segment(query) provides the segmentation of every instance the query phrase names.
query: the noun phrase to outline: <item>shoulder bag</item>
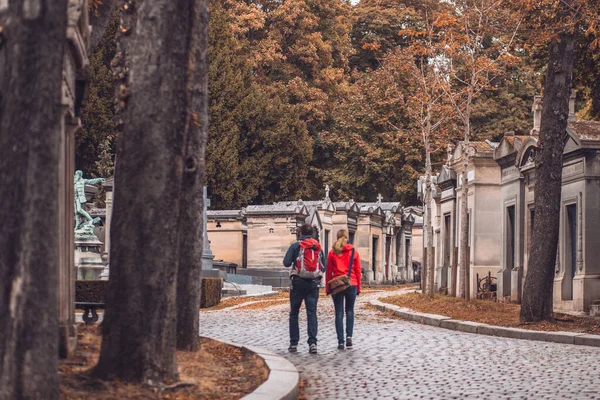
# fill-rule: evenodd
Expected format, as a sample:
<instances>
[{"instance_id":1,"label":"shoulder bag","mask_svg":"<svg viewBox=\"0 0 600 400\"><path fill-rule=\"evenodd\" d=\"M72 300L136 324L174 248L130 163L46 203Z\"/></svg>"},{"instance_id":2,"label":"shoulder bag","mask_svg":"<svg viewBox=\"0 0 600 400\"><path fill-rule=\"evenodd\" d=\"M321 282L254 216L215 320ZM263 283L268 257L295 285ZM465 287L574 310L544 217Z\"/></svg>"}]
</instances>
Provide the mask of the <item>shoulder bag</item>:
<instances>
[{"instance_id":1,"label":"shoulder bag","mask_svg":"<svg viewBox=\"0 0 600 400\"><path fill-rule=\"evenodd\" d=\"M353 262L355 251L353 247L351 254L349 266L348 273L347 275L340 275L333 278L328 282L328 287L330 294L337 294L345 290L352 285L350 283L350 278L352 270Z\"/></svg>"}]
</instances>

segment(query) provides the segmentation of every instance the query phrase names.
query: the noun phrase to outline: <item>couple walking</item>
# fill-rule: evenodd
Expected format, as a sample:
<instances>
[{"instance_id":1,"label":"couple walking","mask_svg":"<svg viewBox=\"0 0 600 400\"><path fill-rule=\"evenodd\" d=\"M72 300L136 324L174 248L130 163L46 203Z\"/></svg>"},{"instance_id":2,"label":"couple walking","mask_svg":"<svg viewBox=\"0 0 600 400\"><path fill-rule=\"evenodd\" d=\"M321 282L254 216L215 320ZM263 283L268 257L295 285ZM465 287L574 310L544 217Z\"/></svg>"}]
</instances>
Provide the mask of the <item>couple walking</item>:
<instances>
[{"instance_id":1,"label":"couple walking","mask_svg":"<svg viewBox=\"0 0 600 400\"><path fill-rule=\"evenodd\" d=\"M327 272L325 286L327 294L331 294L335 309L335 324L338 342L338 349L353 348L352 340L354 321L354 306L356 298L361 289L361 268L359 255L352 245L348 243L348 231L343 229L337 232L337 239L332 249L329 253L326 262L320 243L312 237L313 229L311 225L305 224L300 227L300 239L289 247L283 261L284 266L292 268L290 272L290 306L289 323L290 341L289 352L296 352L299 339L299 328L298 317L301 306L304 300L307 315L309 352L317 355L317 333L318 329L317 312L317 305L323 272ZM344 312L346 316L346 335L344 341Z\"/></svg>"}]
</instances>

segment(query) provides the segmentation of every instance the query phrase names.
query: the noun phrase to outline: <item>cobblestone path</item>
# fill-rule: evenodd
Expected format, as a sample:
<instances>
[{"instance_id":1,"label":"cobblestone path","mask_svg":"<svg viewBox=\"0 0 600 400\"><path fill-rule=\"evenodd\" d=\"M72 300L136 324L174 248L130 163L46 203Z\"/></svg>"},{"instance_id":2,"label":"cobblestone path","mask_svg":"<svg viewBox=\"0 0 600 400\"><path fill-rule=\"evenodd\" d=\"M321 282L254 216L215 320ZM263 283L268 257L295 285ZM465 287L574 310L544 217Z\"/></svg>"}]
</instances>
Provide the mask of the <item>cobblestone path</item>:
<instances>
[{"instance_id":1,"label":"cobblestone path","mask_svg":"<svg viewBox=\"0 0 600 400\"><path fill-rule=\"evenodd\" d=\"M301 310L301 340L298 353L288 354L288 305L277 305L266 309L252 310L227 310L200 312L200 330L202 335L244 344L262 347L285 357L295 365L308 383L306 394L309 399L329 400L380 399L600 399L600 348L500 338L457 332L389 318L378 312L364 307L368 300L381 297L382 293L362 293L357 303L353 350L337 350L332 300L328 298L319 299L319 355L308 354L305 310Z\"/></svg>"}]
</instances>

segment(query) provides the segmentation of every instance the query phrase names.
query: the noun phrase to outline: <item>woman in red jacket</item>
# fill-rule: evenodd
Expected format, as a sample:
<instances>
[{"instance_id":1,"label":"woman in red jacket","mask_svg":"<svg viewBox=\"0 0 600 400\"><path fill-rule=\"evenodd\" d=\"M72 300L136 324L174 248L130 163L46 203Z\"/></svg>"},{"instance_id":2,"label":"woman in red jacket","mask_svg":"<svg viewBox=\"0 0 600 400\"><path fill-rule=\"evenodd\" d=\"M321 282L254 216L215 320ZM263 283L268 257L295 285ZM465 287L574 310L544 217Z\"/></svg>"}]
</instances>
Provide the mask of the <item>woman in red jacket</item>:
<instances>
[{"instance_id":1,"label":"woman in red jacket","mask_svg":"<svg viewBox=\"0 0 600 400\"><path fill-rule=\"evenodd\" d=\"M349 271L350 261L351 255L354 254L350 279L350 286L345 291L332 295L335 308L335 322L338 341L338 349L344 349L344 329L343 319L345 310L346 316L346 338L345 345L348 349L353 347L352 339L354 322L354 307L356 296L361 292L361 269L360 258L358 253L351 244L347 243L349 238L347 230L343 229L337 232L337 240L334 245L328 256L326 272L326 290L329 295L329 281L335 277L341 275L347 275Z\"/></svg>"}]
</instances>

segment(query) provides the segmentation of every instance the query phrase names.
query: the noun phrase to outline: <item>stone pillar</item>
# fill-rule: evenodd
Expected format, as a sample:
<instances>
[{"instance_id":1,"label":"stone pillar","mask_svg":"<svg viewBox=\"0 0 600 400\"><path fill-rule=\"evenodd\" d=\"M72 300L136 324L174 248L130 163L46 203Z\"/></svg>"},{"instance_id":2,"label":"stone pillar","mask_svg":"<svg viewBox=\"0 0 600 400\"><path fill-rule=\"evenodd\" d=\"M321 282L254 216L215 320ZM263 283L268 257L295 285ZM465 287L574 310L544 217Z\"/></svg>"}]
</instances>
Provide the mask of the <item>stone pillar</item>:
<instances>
[{"instance_id":1,"label":"stone pillar","mask_svg":"<svg viewBox=\"0 0 600 400\"><path fill-rule=\"evenodd\" d=\"M75 293L74 280L75 275L74 242L73 230L74 226L74 191L73 186L75 133L81 126L78 118L73 120L67 112L63 123L60 147L59 166L59 219L60 223L59 268L59 355L65 359L75 351L77 339L74 314Z\"/></svg>"},{"instance_id":2,"label":"stone pillar","mask_svg":"<svg viewBox=\"0 0 600 400\"><path fill-rule=\"evenodd\" d=\"M213 261L215 257L212 252L210 246L210 242L208 238L207 223L207 209L210 205L210 200L207 196L207 188L205 185L204 190L203 222L203 243L202 266L203 271L213 270Z\"/></svg>"},{"instance_id":3,"label":"stone pillar","mask_svg":"<svg viewBox=\"0 0 600 400\"><path fill-rule=\"evenodd\" d=\"M109 280L110 244L110 230L112 217L113 199L114 179L109 179L102 183L104 188L106 197L105 200L106 213L105 222L105 239L104 243L105 251L102 255L101 259L105 266L100 276L101 280Z\"/></svg>"}]
</instances>

